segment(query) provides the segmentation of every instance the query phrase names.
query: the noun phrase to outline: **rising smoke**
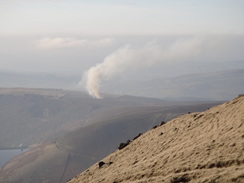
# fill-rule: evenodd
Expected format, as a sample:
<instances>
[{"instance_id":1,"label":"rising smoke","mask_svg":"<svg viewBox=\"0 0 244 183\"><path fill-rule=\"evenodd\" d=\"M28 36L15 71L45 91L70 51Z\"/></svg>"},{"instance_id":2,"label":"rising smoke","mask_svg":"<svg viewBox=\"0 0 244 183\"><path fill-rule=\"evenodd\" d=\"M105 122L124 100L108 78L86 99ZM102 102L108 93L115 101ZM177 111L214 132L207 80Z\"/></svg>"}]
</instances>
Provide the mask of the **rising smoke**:
<instances>
[{"instance_id":1,"label":"rising smoke","mask_svg":"<svg viewBox=\"0 0 244 183\"><path fill-rule=\"evenodd\" d=\"M202 39L196 37L189 39L179 40L173 43L166 48L163 49L161 45L155 41L150 42L145 45L141 47L135 47L128 45L118 49L114 52L105 58L103 62L96 65L90 68L85 74L82 80L85 82L87 92L95 98L101 99L102 97L100 93L100 86L101 82L106 81L110 79L116 75L121 75L124 71L131 70L135 71L143 67L149 67L162 62L170 62L184 60L192 58L198 55L201 51Z\"/></svg>"}]
</instances>

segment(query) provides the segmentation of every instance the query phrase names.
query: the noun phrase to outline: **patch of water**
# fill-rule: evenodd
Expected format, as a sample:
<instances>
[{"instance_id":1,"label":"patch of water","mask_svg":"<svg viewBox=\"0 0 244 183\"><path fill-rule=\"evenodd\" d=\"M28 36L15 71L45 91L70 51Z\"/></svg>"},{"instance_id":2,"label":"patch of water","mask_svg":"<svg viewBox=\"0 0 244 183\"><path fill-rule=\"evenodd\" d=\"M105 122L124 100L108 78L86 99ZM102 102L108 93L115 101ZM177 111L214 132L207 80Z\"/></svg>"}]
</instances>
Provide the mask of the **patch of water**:
<instances>
[{"instance_id":1,"label":"patch of water","mask_svg":"<svg viewBox=\"0 0 244 183\"><path fill-rule=\"evenodd\" d=\"M0 150L0 168L11 159L16 156L27 151L29 149L22 149L24 150L18 149L8 149L4 150Z\"/></svg>"}]
</instances>

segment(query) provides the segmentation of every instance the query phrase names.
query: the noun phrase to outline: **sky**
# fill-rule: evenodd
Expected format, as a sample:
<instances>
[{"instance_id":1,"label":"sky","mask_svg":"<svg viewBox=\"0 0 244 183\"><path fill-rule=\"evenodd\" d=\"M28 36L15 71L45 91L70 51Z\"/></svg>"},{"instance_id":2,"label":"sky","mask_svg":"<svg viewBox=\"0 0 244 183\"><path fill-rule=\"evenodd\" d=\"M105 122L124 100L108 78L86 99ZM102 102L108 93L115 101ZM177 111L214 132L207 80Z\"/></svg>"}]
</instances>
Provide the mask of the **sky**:
<instances>
[{"instance_id":1,"label":"sky","mask_svg":"<svg viewBox=\"0 0 244 183\"><path fill-rule=\"evenodd\" d=\"M54 35L58 34L67 35L73 34L94 35L138 34L227 34L243 34L244 28L243 18L244 16L243 10L244 4L243 0L200 0L197 1L191 0L103 0L27 0L0 0L0 20L1 24L0 35Z\"/></svg>"},{"instance_id":2,"label":"sky","mask_svg":"<svg viewBox=\"0 0 244 183\"><path fill-rule=\"evenodd\" d=\"M85 79L86 87L99 87L99 83L111 80L115 77L122 77L131 76L140 78L144 75L152 77L163 77L194 72L207 72L213 63L221 63L219 68L228 69L231 62L242 63L244 56L243 50L244 44L244 0L238 0L123 0L0 0L0 71L37 72L44 73L73 74L81 76L81 84ZM88 84L92 77L97 82ZM235 64L236 68L240 68L239 64Z\"/></svg>"}]
</instances>

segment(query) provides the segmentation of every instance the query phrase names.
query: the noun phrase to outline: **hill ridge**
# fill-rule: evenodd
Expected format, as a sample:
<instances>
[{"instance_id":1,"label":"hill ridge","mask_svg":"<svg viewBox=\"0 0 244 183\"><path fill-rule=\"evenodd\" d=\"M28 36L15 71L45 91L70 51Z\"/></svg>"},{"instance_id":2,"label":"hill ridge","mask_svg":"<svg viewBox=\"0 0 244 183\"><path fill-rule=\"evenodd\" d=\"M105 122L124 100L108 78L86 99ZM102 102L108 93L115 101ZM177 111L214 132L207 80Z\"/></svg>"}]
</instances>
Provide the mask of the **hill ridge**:
<instances>
[{"instance_id":1,"label":"hill ridge","mask_svg":"<svg viewBox=\"0 0 244 183\"><path fill-rule=\"evenodd\" d=\"M128 182L134 183L151 182L167 182L171 183L188 182L244 182L244 96L240 96L232 100L223 104L212 108L204 112L186 114L172 120L166 124L150 130L142 135L127 146L121 150L116 151L102 160L105 164L100 167L97 163L70 181L69 183L76 183L80 182L84 183L103 182L109 183Z\"/></svg>"}]
</instances>

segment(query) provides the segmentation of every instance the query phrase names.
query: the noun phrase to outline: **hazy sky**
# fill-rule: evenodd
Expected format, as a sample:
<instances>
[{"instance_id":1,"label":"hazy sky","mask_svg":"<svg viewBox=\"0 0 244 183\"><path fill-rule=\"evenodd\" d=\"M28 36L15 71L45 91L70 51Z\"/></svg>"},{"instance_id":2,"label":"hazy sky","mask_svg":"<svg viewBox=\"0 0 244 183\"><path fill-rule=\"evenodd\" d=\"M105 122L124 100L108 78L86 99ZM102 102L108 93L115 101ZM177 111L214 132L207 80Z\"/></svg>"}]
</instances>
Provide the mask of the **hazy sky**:
<instances>
[{"instance_id":1,"label":"hazy sky","mask_svg":"<svg viewBox=\"0 0 244 183\"><path fill-rule=\"evenodd\" d=\"M130 34L244 34L244 23L243 19L244 15L244 0L163 0L73 0L0 0L0 35L35 35L40 34L44 35L69 34L85 34L99 35Z\"/></svg>"},{"instance_id":2,"label":"hazy sky","mask_svg":"<svg viewBox=\"0 0 244 183\"><path fill-rule=\"evenodd\" d=\"M91 68L111 57L115 59L116 67L125 67L117 72L124 73L131 67L136 68L137 65L142 65L144 70L150 67L152 72L158 69L162 71L169 66L178 63L182 64L188 61L208 62L227 62L243 60L244 10L244 0L238 0L116 0L12 0L0 0L0 70L9 70L25 72L50 72L82 75ZM178 70L189 72L189 69L178 66ZM165 69L165 73L175 72ZM176 59L175 53L179 55ZM116 58L120 58L117 63ZM122 54L131 54L126 56Z\"/></svg>"}]
</instances>

